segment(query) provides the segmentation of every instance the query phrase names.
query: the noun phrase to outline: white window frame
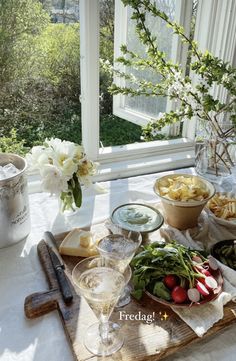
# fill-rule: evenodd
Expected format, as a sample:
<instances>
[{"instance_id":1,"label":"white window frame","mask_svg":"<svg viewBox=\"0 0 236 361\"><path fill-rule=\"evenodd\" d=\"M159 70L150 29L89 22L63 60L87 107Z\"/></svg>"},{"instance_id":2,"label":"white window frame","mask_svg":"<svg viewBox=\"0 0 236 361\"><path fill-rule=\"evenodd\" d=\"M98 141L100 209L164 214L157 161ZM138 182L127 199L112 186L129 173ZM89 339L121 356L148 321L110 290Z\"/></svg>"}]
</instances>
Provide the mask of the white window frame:
<instances>
[{"instance_id":1,"label":"white window frame","mask_svg":"<svg viewBox=\"0 0 236 361\"><path fill-rule=\"evenodd\" d=\"M192 166L194 162L194 145L192 140L184 138L168 141L157 141L146 143L126 144L128 145L99 148L99 0L80 0L80 38L81 84L82 125L82 141L89 158L100 162L98 179L110 179L171 169L186 166ZM184 2L189 0L180 0Z\"/></svg>"},{"instance_id":2,"label":"white window frame","mask_svg":"<svg viewBox=\"0 0 236 361\"><path fill-rule=\"evenodd\" d=\"M194 37L202 51L208 50L216 56L234 65L234 58L236 55L236 0L230 0L225 1L219 0L199 0L198 5ZM227 91L215 85L212 91L213 96L218 98L222 101L226 101L227 97ZM197 125L197 119L196 117L192 120L193 128L186 127L184 123L183 135L189 138L193 137L195 133L195 129Z\"/></svg>"},{"instance_id":3,"label":"white window frame","mask_svg":"<svg viewBox=\"0 0 236 361\"><path fill-rule=\"evenodd\" d=\"M98 160L99 150L99 0L80 0L80 56L81 90L81 97L80 95L81 105L82 133L82 142L87 154L91 159Z\"/></svg>"}]
</instances>

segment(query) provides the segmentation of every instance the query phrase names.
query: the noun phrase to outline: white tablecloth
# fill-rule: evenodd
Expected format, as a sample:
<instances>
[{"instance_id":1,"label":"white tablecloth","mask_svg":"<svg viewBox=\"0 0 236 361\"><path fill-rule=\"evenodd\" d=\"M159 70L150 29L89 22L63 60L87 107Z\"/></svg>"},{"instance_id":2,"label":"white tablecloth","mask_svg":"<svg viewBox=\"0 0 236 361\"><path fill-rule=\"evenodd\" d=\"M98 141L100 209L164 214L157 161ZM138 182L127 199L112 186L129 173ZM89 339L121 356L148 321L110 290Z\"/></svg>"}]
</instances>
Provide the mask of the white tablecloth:
<instances>
[{"instance_id":1,"label":"white tablecloth","mask_svg":"<svg viewBox=\"0 0 236 361\"><path fill-rule=\"evenodd\" d=\"M161 173L106 182L102 183L108 192L99 195L93 190L89 189L84 191L83 205L79 212L76 216L65 218L58 214L58 203L56 199L44 193L30 194L30 203L32 227L31 232L26 241L21 242L11 247L0 250L0 361L43 361L47 360L54 361L72 361L73 359L70 348L68 344L57 312L53 312L41 318L32 321L25 318L23 307L25 297L31 293L45 290L48 286L37 256L36 247L42 236L44 231L49 230L56 234L77 226L83 227L93 223L99 223L108 218L114 208L122 203L143 201L152 204L158 202L153 190L153 182ZM168 358L168 361L235 361L236 349L236 324L212 338L202 340L197 344L186 348L182 351ZM183 171L193 172L193 169Z\"/></svg>"}]
</instances>

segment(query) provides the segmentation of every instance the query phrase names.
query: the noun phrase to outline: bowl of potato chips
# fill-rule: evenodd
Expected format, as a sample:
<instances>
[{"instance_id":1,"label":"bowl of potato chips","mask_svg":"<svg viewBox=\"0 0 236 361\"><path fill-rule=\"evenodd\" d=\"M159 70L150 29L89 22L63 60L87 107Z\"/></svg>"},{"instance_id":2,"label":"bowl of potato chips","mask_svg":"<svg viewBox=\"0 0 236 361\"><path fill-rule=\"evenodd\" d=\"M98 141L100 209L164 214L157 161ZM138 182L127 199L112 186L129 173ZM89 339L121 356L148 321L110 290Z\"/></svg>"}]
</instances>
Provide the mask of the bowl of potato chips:
<instances>
[{"instance_id":1,"label":"bowl of potato chips","mask_svg":"<svg viewBox=\"0 0 236 361\"><path fill-rule=\"evenodd\" d=\"M236 222L236 195L231 193L225 192L218 192L208 201L207 206L210 211L213 215L215 217L216 217L218 222L221 223L221 220L225 225L225 221L233 222L231 221Z\"/></svg>"},{"instance_id":2,"label":"bowl of potato chips","mask_svg":"<svg viewBox=\"0 0 236 361\"><path fill-rule=\"evenodd\" d=\"M215 188L210 182L201 177L190 174L171 174L157 179L154 185L154 190L161 200L164 212L166 222L170 225L181 230L195 227L198 222L198 218L202 210L207 203L215 194Z\"/></svg>"}]
</instances>

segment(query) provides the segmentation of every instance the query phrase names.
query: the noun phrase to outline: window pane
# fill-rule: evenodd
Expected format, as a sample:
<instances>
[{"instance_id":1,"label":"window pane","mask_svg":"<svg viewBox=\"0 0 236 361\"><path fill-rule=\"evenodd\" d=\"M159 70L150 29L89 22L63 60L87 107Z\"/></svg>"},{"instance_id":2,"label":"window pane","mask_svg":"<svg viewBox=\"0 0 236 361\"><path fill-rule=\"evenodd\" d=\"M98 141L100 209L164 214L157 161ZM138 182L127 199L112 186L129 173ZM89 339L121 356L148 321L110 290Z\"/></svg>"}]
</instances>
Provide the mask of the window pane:
<instances>
[{"instance_id":1,"label":"window pane","mask_svg":"<svg viewBox=\"0 0 236 361\"><path fill-rule=\"evenodd\" d=\"M136 120L135 113L145 117L151 117L156 118L160 112L166 112L167 99L163 97L147 97L143 96L135 97L124 96L120 109L127 111L131 111L132 114L123 114L127 120L119 118L113 114L113 97L108 93L108 88L112 83L112 76L105 73L102 67L100 69L100 146L123 145L143 141L141 124L146 124L149 120ZM100 58L107 60L112 64L114 57L114 0L100 0ZM157 37L160 50L166 53L167 58L171 58L172 48L172 30L166 27L165 22L158 18L155 18L147 13L146 16L146 24ZM120 30L127 28L126 42L129 50L136 52L142 56L146 57L145 48L140 42L135 30L135 21L131 20L132 10L128 7L127 25L123 24L124 18L118 19L121 23ZM173 20L176 15L176 0L156 0L158 7L163 11ZM157 74L147 70L143 71L133 69L132 72L138 78L159 82L160 78ZM157 139L169 138L168 134L160 132L157 136ZM177 128L176 131L171 133L171 136L181 136ZM115 112L122 116L120 112ZM129 86L128 81L125 85ZM122 43L126 43L124 39Z\"/></svg>"},{"instance_id":2,"label":"window pane","mask_svg":"<svg viewBox=\"0 0 236 361\"><path fill-rule=\"evenodd\" d=\"M100 142L101 146L107 146L122 145L140 141L141 133L141 127L113 115L113 96L108 91L108 87L112 82L112 76L108 75L100 66ZM100 57L104 60L108 60L113 64L114 50L114 0L100 0Z\"/></svg>"},{"instance_id":3,"label":"window pane","mask_svg":"<svg viewBox=\"0 0 236 361\"><path fill-rule=\"evenodd\" d=\"M144 96L134 97L129 97L125 96L125 107L134 111L150 116L157 117L159 112L165 112L167 100L162 97L148 97ZM171 58L172 42L172 29L166 27L165 22L159 18L155 18L147 13L146 16L146 25L157 38L157 42L160 50L166 52L167 58ZM132 9L128 7L127 28L127 43L128 49L137 53L143 57L146 57L145 48L140 42L135 31L135 21L131 20L132 13ZM157 7L168 15L172 20L175 18L176 6L176 0L156 0ZM146 70L137 70L133 69L132 72L136 78L158 83L160 81L160 77L152 71Z\"/></svg>"},{"instance_id":4,"label":"window pane","mask_svg":"<svg viewBox=\"0 0 236 361\"><path fill-rule=\"evenodd\" d=\"M79 30L79 0L12 0L0 2L0 87L0 136L8 138L0 141L0 151L18 151L10 148L9 135L11 131L13 142L17 143L13 129L17 131L17 140L25 140L25 146L29 148L33 145L42 143L45 138L53 136L78 142L81 142L80 99L80 66L79 59L80 53Z\"/></svg>"}]
</instances>

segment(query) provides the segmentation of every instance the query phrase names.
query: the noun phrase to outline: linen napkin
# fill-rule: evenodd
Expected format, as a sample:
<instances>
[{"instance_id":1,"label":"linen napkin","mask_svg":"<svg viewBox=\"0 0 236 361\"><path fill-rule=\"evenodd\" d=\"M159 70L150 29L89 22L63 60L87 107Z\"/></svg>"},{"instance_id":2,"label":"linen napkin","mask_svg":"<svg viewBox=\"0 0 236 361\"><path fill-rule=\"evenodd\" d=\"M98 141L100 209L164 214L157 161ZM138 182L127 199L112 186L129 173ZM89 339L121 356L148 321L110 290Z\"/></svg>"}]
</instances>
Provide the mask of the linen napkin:
<instances>
[{"instance_id":1,"label":"linen napkin","mask_svg":"<svg viewBox=\"0 0 236 361\"><path fill-rule=\"evenodd\" d=\"M223 291L216 300L203 305L191 307L182 308L172 307L172 309L184 322L188 324L193 331L200 337L201 337L218 321L223 318L224 314L223 308L225 304L232 300L236 301L236 272L221 264L220 263L220 267L224 278ZM232 278L231 275L231 270L233 274L234 273Z\"/></svg>"},{"instance_id":2,"label":"linen napkin","mask_svg":"<svg viewBox=\"0 0 236 361\"><path fill-rule=\"evenodd\" d=\"M174 239L186 246L195 249L210 249L212 245L221 240L236 239L236 223L223 220L216 217L209 211L203 211L199 219L198 226L192 229L188 229L183 231L178 230L168 225L164 225L160 230L160 235L167 240ZM177 313L182 320L189 325L198 336L201 337L218 321L223 318L224 314L223 308L225 304L232 300L232 301L236 302L236 272L218 261L224 280L223 291L216 300L200 306L182 308L172 307L173 311Z\"/></svg>"}]
</instances>

